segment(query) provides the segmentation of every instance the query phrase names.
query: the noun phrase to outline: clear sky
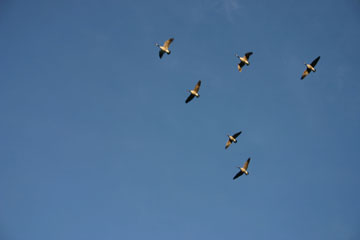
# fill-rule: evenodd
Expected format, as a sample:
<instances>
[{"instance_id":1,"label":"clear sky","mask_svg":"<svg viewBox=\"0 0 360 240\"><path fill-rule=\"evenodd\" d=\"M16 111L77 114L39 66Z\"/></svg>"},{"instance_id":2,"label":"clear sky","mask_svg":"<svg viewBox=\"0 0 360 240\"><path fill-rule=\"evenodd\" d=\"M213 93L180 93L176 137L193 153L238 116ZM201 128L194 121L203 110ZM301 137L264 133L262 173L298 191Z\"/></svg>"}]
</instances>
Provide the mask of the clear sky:
<instances>
[{"instance_id":1,"label":"clear sky","mask_svg":"<svg viewBox=\"0 0 360 240\"><path fill-rule=\"evenodd\" d=\"M0 0L0 240L63 240L164 239L168 240L225 239L360 239L360 73L360 0L281 1L193 0L173 1L64 0L60 1L38 0ZM156 42L162 43L173 36L172 54L159 59ZM238 73L235 53L242 55L250 50L254 52L250 59L251 64ZM304 62L310 63L316 56L321 56L316 72L301 81L300 76L305 69ZM192 89L198 80L202 80L200 96L186 105L187 89ZM248 157L252 158L248 175L231 180ZM225 151L226 135L242 130L237 143Z\"/></svg>"}]
</instances>

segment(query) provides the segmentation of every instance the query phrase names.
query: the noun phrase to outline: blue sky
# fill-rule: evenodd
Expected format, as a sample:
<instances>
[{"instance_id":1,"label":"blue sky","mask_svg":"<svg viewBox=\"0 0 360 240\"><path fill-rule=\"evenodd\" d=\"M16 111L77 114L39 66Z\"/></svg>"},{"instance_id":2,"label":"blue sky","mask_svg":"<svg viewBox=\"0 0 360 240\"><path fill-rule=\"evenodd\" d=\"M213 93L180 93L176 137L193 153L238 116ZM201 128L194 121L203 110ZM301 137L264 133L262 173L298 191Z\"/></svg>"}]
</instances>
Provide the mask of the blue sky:
<instances>
[{"instance_id":1,"label":"blue sky","mask_svg":"<svg viewBox=\"0 0 360 240\"><path fill-rule=\"evenodd\" d=\"M360 2L355 0L335 1L324 0L314 1L242 1L230 0L208 1L100 1L96 0L40 1L5 0L0 2L0 114L0 240L118 239L350 239L360 239L359 145L360 123L359 43L360 39ZM155 42L161 43L173 36L172 54L159 59ZM235 54L241 55L248 51L254 51L249 65L239 74ZM308 62L321 55L316 71L302 81L300 77L305 68L304 62ZM186 105L187 89L192 89L198 80L202 80L199 98ZM252 158L249 168L250 175L232 181L233 177L248 157ZM225 151L226 135L243 131L237 142Z\"/></svg>"}]
</instances>

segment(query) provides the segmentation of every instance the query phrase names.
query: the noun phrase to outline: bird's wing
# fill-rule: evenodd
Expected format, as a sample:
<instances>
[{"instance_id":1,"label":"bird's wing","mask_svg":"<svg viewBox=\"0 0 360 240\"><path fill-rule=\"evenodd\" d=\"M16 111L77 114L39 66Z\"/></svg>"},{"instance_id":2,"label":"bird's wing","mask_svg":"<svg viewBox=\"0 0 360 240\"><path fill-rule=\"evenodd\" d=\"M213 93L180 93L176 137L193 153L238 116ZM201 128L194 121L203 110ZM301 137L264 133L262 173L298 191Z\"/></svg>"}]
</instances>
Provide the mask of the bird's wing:
<instances>
[{"instance_id":1,"label":"bird's wing","mask_svg":"<svg viewBox=\"0 0 360 240\"><path fill-rule=\"evenodd\" d=\"M165 52L162 50L160 50L159 53L160 60L161 59Z\"/></svg>"},{"instance_id":2,"label":"bird's wing","mask_svg":"<svg viewBox=\"0 0 360 240\"><path fill-rule=\"evenodd\" d=\"M186 99L185 103L187 103L191 101L194 97L193 93L192 95L191 93L190 96Z\"/></svg>"},{"instance_id":3,"label":"bird's wing","mask_svg":"<svg viewBox=\"0 0 360 240\"><path fill-rule=\"evenodd\" d=\"M306 69L303 73L301 77L301 79L304 79L309 73L308 69Z\"/></svg>"},{"instance_id":4,"label":"bird's wing","mask_svg":"<svg viewBox=\"0 0 360 240\"><path fill-rule=\"evenodd\" d=\"M251 158L248 158L248 159L245 163L243 167L246 171L250 162Z\"/></svg>"},{"instance_id":5,"label":"bird's wing","mask_svg":"<svg viewBox=\"0 0 360 240\"><path fill-rule=\"evenodd\" d=\"M201 80L199 80L194 89L195 92L198 92L200 88L201 82Z\"/></svg>"},{"instance_id":6,"label":"bird's wing","mask_svg":"<svg viewBox=\"0 0 360 240\"><path fill-rule=\"evenodd\" d=\"M246 59L248 60L253 53L254 52L249 52L245 54Z\"/></svg>"},{"instance_id":7,"label":"bird's wing","mask_svg":"<svg viewBox=\"0 0 360 240\"><path fill-rule=\"evenodd\" d=\"M240 171L233 177L233 181L234 180L242 175L243 173L244 172Z\"/></svg>"},{"instance_id":8,"label":"bird's wing","mask_svg":"<svg viewBox=\"0 0 360 240\"><path fill-rule=\"evenodd\" d=\"M242 132L242 131L239 132L234 134L233 137L236 139Z\"/></svg>"},{"instance_id":9,"label":"bird's wing","mask_svg":"<svg viewBox=\"0 0 360 240\"><path fill-rule=\"evenodd\" d=\"M165 40L164 47L164 48L168 49L170 45L174 39L175 38L172 38L168 39L166 42Z\"/></svg>"},{"instance_id":10,"label":"bird's wing","mask_svg":"<svg viewBox=\"0 0 360 240\"><path fill-rule=\"evenodd\" d=\"M231 145L231 141L229 139L226 144L225 149L226 149Z\"/></svg>"},{"instance_id":11,"label":"bird's wing","mask_svg":"<svg viewBox=\"0 0 360 240\"><path fill-rule=\"evenodd\" d=\"M244 62L240 62L238 65L238 69L240 73L242 71L242 67L246 64Z\"/></svg>"},{"instance_id":12,"label":"bird's wing","mask_svg":"<svg viewBox=\"0 0 360 240\"><path fill-rule=\"evenodd\" d=\"M315 67L315 66L319 60L320 58L320 56L318 57L314 60L313 61L310 65L313 67Z\"/></svg>"}]
</instances>

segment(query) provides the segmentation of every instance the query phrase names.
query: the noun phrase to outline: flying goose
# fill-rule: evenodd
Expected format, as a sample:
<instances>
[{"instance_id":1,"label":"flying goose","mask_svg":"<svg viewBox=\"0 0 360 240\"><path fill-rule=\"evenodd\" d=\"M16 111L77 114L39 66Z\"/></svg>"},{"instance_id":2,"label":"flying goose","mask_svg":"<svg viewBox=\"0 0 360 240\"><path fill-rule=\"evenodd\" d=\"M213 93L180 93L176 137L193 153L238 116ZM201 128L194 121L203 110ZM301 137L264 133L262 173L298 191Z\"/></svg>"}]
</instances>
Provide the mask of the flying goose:
<instances>
[{"instance_id":1,"label":"flying goose","mask_svg":"<svg viewBox=\"0 0 360 240\"><path fill-rule=\"evenodd\" d=\"M160 60L165 52L166 53L169 55L172 52L168 49L170 45L174 39L175 38L171 38L169 39L166 41L165 41L163 46L162 46L157 43L155 45L160 48L159 54Z\"/></svg>"},{"instance_id":2,"label":"flying goose","mask_svg":"<svg viewBox=\"0 0 360 240\"><path fill-rule=\"evenodd\" d=\"M243 132L241 131L239 132L238 132L231 136L232 135L227 135L229 139L228 140L226 144L225 149L227 149L233 142L236 143L237 143L237 142L236 138Z\"/></svg>"},{"instance_id":3,"label":"flying goose","mask_svg":"<svg viewBox=\"0 0 360 240\"><path fill-rule=\"evenodd\" d=\"M186 103L190 102L196 95L197 98L201 96L198 94L199 88L200 90L201 80L199 80L196 85L194 89L193 90L189 90L187 91L191 93L190 94L188 98L186 99L185 103Z\"/></svg>"},{"instance_id":4,"label":"flying goose","mask_svg":"<svg viewBox=\"0 0 360 240\"><path fill-rule=\"evenodd\" d=\"M240 59L240 63L238 65L238 69L240 73L242 70L242 68L245 64L248 65L250 64L249 61L250 56L254 53L253 52L250 52L246 53L244 57L241 57L236 54L235 55L236 57Z\"/></svg>"},{"instance_id":5,"label":"flying goose","mask_svg":"<svg viewBox=\"0 0 360 240\"><path fill-rule=\"evenodd\" d=\"M241 170L233 177L233 181L234 180L239 177L245 173L245 175L248 175L249 173L247 170L248 166L250 162L251 158L248 158L246 162L245 163L241 169L241 167L237 167Z\"/></svg>"},{"instance_id":6,"label":"flying goose","mask_svg":"<svg viewBox=\"0 0 360 240\"><path fill-rule=\"evenodd\" d=\"M306 69L303 73L301 77L301 80L303 80L311 71L316 72L315 66L319 60L320 58L320 56L319 56L314 60L313 60L311 64L308 64L304 63L306 67Z\"/></svg>"}]
</instances>

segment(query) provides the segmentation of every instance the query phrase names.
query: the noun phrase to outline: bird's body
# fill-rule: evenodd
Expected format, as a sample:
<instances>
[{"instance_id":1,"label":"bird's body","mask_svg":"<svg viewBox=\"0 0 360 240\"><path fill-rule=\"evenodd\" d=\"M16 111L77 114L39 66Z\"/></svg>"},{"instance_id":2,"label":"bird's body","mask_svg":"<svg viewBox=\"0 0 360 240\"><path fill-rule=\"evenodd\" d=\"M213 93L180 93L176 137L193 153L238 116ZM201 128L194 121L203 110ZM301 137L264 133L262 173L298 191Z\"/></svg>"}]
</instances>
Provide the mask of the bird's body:
<instances>
[{"instance_id":1,"label":"bird's body","mask_svg":"<svg viewBox=\"0 0 360 240\"><path fill-rule=\"evenodd\" d=\"M316 72L316 69L312 66L309 64L305 64L307 68L314 72Z\"/></svg>"},{"instance_id":2,"label":"bird's body","mask_svg":"<svg viewBox=\"0 0 360 240\"><path fill-rule=\"evenodd\" d=\"M191 94L197 96L195 97L199 97L199 96L198 92L194 91L195 90L190 90L190 92Z\"/></svg>"},{"instance_id":3,"label":"bird's body","mask_svg":"<svg viewBox=\"0 0 360 240\"><path fill-rule=\"evenodd\" d=\"M200 97L199 92L198 94L201 84L201 80L199 80L196 85L194 89L193 90L189 90L187 91L191 93L190 94L186 100L185 103L187 103L191 101L194 97L198 97L196 98Z\"/></svg>"},{"instance_id":4,"label":"bird's body","mask_svg":"<svg viewBox=\"0 0 360 240\"><path fill-rule=\"evenodd\" d=\"M241 170L233 177L233 181L234 180L244 174L247 175L250 173L247 170L248 166L250 162L251 158L248 158L248 159L245 163L243 167L237 167Z\"/></svg>"},{"instance_id":5,"label":"bird's body","mask_svg":"<svg viewBox=\"0 0 360 240\"><path fill-rule=\"evenodd\" d=\"M250 64L248 60L249 59L243 58L245 57L241 57L239 58L241 62L243 62L248 65Z\"/></svg>"},{"instance_id":6,"label":"bird's body","mask_svg":"<svg viewBox=\"0 0 360 240\"><path fill-rule=\"evenodd\" d=\"M233 142L236 143L237 143L237 139L236 138L243 132L239 131L241 132L235 133L235 134L231 136L232 135L226 135L228 136L228 140L226 144L225 149L227 149Z\"/></svg>"},{"instance_id":7,"label":"bird's body","mask_svg":"<svg viewBox=\"0 0 360 240\"><path fill-rule=\"evenodd\" d=\"M305 62L306 69L303 73L301 77L301 81L302 80L311 72L316 72L315 65L316 65L320 58L320 56L318 57L314 60L313 60L311 64L306 64Z\"/></svg>"},{"instance_id":8,"label":"bird's body","mask_svg":"<svg viewBox=\"0 0 360 240\"><path fill-rule=\"evenodd\" d=\"M162 58L163 54L166 53L169 55L172 52L169 49L170 44L171 44L174 39L175 38L171 38L166 41L165 42L163 46L159 45L161 44L156 43L155 45L160 48L159 55L160 58Z\"/></svg>"},{"instance_id":9,"label":"bird's body","mask_svg":"<svg viewBox=\"0 0 360 240\"><path fill-rule=\"evenodd\" d=\"M171 52L171 51L163 46L159 46L160 50L167 53L168 54L172 53Z\"/></svg>"},{"instance_id":10,"label":"bird's body","mask_svg":"<svg viewBox=\"0 0 360 240\"><path fill-rule=\"evenodd\" d=\"M238 65L238 71L241 72L244 65L247 64L245 65L250 65L249 59L252 54L253 54L253 52L249 52L247 53L242 57L241 57L236 54L235 55L238 59L239 57L240 63Z\"/></svg>"},{"instance_id":11,"label":"bird's body","mask_svg":"<svg viewBox=\"0 0 360 240\"><path fill-rule=\"evenodd\" d=\"M229 139L233 142L237 143L237 141L233 136L229 136Z\"/></svg>"}]
</instances>

